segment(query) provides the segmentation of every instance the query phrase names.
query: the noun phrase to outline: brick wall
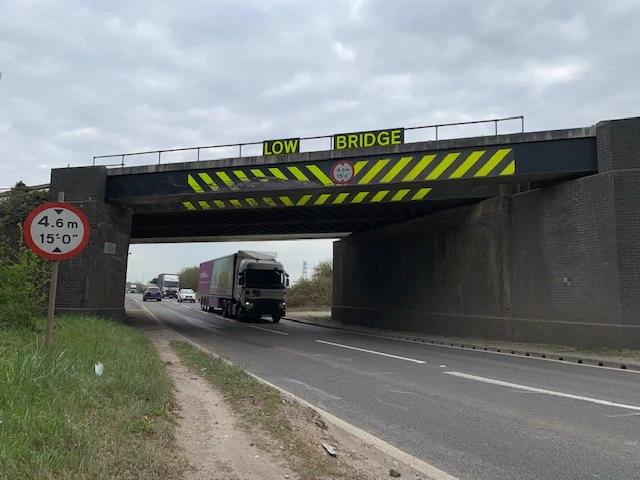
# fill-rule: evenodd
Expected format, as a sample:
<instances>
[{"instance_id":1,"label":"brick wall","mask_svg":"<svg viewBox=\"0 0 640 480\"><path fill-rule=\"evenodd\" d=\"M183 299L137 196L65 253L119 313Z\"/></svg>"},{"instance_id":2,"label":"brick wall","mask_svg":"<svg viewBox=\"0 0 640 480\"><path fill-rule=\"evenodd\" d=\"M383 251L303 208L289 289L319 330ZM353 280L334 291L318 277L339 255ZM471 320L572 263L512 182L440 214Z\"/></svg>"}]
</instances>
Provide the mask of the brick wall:
<instances>
[{"instance_id":1,"label":"brick wall","mask_svg":"<svg viewBox=\"0 0 640 480\"><path fill-rule=\"evenodd\" d=\"M640 168L632 171L616 172L613 180L615 195L616 246L618 253L617 259L618 279L620 291L621 321L626 325L640 325ZM640 162L640 154L635 157ZM637 346L640 347L640 340Z\"/></svg>"},{"instance_id":2,"label":"brick wall","mask_svg":"<svg viewBox=\"0 0 640 480\"><path fill-rule=\"evenodd\" d=\"M504 337L504 323L499 321L507 314L510 306L509 272L505 270L509 233L508 205L497 197L476 205L395 226L351 236L334 244L334 274L340 278L343 288L334 301L334 315L339 321L384 328L416 330L437 334L458 335L467 334L489 337Z\"/></svg>"},{"instance_id":3,"label":"brick wall","mask_svg":"<svg viewBox=\"0 0 640 480\"><path fill-rule=\"evenodd\" d=\"M65 191L65 201L73 204L82 210L88 218L90 225L90 238L87 247L78 256L60 263L57 297L57 311L62 312L80 312L120 318L124 316L124 290L128 257L129 236L131 228L131 214L128 209L104 203L106 180L106 167L83 167L53 170L50 189L50 199L57 200L58 192ZM104 255L104 242L116 242L116 255Z\"/></svg>"},{"instance_id":4,"label":"brick wall","mask_svg":"<svg viewBox=\"0 0 640 480\"><path fill-rule=\"evenodd\" d=\"M616 261L615 217L613 195L613 180L610 173L582 178L551 187L515 195L512 200L513 206L512 251L513 317L518 318L571 322L620 323L618 273Z\"/></svg>"},{"instance_id":5,"label":"brick wall","mask_svg":"<svg viewBox=\"0 0 640 480\"><path fill-rule=\"evenodd\" d=\"M596 136L598 167L599 172L602 173L614 170L622 170L639 168L640 157L638 157L640 150L640 117L634 118L599 122L596 127Z\"/></svg>"}]
</instances>

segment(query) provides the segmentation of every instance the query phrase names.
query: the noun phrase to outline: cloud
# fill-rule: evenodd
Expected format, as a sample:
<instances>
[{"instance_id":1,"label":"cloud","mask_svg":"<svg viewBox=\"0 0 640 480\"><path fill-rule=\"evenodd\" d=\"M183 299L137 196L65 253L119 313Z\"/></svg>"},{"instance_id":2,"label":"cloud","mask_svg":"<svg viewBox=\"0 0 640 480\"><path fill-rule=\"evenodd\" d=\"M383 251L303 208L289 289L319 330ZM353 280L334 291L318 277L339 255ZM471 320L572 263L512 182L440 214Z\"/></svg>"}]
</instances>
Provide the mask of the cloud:
<instances>
[{"instance_id":1,"label":"cloud","mask_svg":"<svg viewBox=\"0 0 640 480\"><path fill-rule=\"evenodd\" d=\"M78 0L5 0L0 7L0 72L0 188L22 180L30 184L46 183L49 167L90 164L94 155L175 147L220 144L391 127L421 125L524 114L528 130L586 126L607 118L639 115L640 91L637 87L640 66L638 18L640 3L633 0L570 0L562 3L548 0L469 0L417 2L413 0L334 0L302 2L298 0L196 1L82 2ZM481 127L442 130L442 137L491 132ZM327 255L329 242L320 251L291 248L300 254ZM194 159L185 153L165 156L167 161ZM135 247L175 252L183 246ZM230 148L210 155L234 155ZM136 165L156 160L138 158Z\"/></svg>"}]
</instances>

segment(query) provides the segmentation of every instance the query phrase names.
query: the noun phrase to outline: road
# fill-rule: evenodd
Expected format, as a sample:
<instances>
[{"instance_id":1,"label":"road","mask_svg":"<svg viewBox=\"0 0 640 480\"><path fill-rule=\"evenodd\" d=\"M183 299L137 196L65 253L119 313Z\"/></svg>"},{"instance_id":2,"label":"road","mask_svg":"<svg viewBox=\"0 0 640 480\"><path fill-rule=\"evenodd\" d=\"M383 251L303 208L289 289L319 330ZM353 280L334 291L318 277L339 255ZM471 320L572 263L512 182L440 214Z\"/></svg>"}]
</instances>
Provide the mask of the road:
<instances>
[{"instance_id":1,"label":"road","mask_svg":"<svg viewBox=\"0 0 640 480\"><path fill-rule=\"evenodd\" d=\"M481 351L469 351L428 344L420 344L344 332L282 320L279 324L264 322L242 323L200 310L198 304L182 304L166 300L142 304L162 322L186 336L239 364L247 370L440 469L459 478L480 480L625 479L640 478L640 374L522 357L514 357Z\"/></svg>"}]
</instances>

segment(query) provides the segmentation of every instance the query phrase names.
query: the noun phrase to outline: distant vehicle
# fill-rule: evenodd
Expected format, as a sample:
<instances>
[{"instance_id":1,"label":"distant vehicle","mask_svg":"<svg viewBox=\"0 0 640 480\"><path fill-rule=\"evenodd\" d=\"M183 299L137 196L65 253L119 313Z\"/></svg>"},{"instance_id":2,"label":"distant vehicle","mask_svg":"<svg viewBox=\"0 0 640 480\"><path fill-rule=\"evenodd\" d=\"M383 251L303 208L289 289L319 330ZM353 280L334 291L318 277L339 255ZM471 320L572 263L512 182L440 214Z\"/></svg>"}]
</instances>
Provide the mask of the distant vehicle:
<instances>
[{"instance_id":1,"label":"distant vehicle","mask_svg":"<svg viewBox=\"0 0 640 480\"><path fill-rule=\"evenodd\" d=\"M161 291L158 287L152 286L148 287L147 287L143 294L143 301L152 300L162 301L162 295Z\"/></svg>"},{"instance_id":2,"label":"distant vehicle","mask_svg":"<svg viewBox=\"0 0 640 480\"><path fill-rule=\"evenodd\" d=\"M277 261L274 254L264 252L246 251L240 251L234 254L205 262L200 264L199 274L198 293L202 310L211 311L221 308L223 316L240 319L260 318L264 315L270 315L273 321L277 323L286 313L286 306L285 299L286 289L289 285L289 276L285 271L283 265Z\"/></svg>"},{"instance_id":3,"label":"distant vehicle","mask_svg":"<svg viewBox=\"0 0 640 480\"><path fill-rule=\"evenodd\" d=\"M133 283L129 283L131 284L128 284L128 292L131 293L136 293L137 291L137 285Z\"/></svg>"},{"instance_id":4,"label":"distant vehicle","mask_svg":"<svg viewBox=\"0 0 640 480\"><path fill-rule=\"evenodd\" d=\"M180 288L179 281L179 276L176 274L170 274L164 273L157 276L157 285L160 289L162 293L163 298L177 298L177 295Z\"/></svg>"},{"instance_id":5,"label":"distant vehicle","mask_svg":"<svg viewBox=\"0 0 640 480\"><path fill-rule=\"evenodd\" d=\"M194 303L195 303L196 299L196 295L194 291L191 289L182 289L178 292L177 301L180 302L188 301Z\"/></svg>"}]
</instances>

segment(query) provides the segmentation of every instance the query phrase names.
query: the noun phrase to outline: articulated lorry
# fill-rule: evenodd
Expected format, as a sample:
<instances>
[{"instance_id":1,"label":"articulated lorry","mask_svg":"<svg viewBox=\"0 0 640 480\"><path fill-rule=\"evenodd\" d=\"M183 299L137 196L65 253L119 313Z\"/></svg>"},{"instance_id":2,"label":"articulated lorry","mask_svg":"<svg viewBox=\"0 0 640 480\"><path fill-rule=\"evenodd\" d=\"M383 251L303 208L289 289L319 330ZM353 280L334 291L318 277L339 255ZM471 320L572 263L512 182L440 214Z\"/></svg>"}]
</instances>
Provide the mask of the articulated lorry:
<instances>
[{"instance_id":1,"label":"articulated lorry","mask_svg":"<svg viewBox=\"0 0 640 480\"><path fill-rule=\"evenodd\" d=\"M176 298L179 290L179 276L176 274L168 274L164 273L157 276L157 286L160 288L163 298Z\"/></svg>"},{"instance_id":2,"label":"articulated lorry","mask_svg":"<svg viewBox=\"0 0 640 480\"><path fill-rule=\"evenodd\" d=\"M285 293L289 283L289 276L285 271L282 263L278 262L274 254L254 251L238 251L237 253L205 262L200 264L199 273L198 293L201 309L209 312L221 308L223 316L241 320L260 318L264 315L270 315L274 323L278 322L286 313Z\"/></svg>"}]
</instances>

